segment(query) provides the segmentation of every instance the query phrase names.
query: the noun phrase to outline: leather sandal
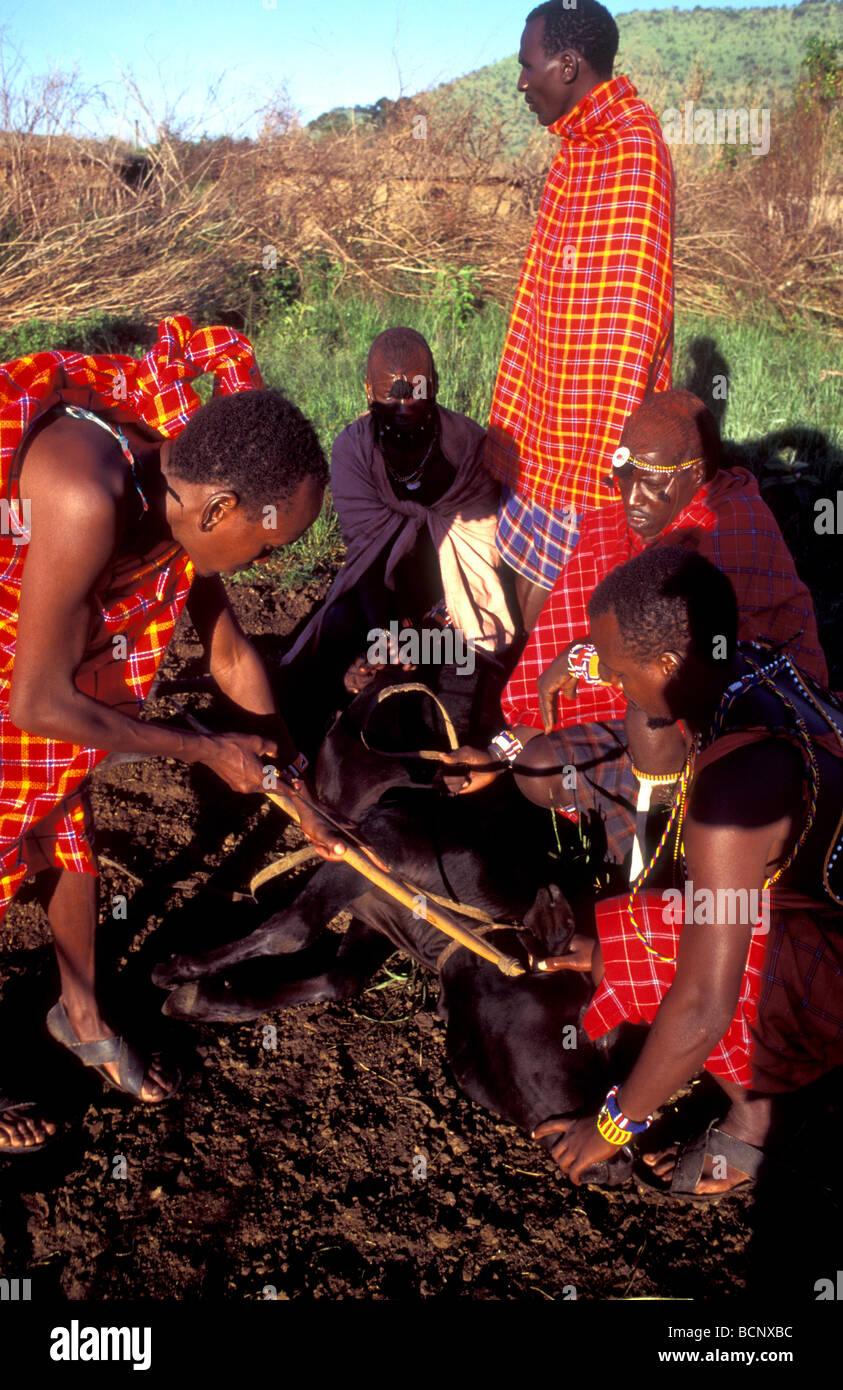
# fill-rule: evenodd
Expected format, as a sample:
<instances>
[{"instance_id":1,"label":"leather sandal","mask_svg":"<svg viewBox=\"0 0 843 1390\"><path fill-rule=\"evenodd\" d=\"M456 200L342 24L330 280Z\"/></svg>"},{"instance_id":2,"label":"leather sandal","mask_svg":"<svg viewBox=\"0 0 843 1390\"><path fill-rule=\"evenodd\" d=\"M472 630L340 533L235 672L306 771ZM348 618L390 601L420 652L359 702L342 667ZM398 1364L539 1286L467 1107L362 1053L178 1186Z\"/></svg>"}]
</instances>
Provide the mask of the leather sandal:
<instances>
[{"instance_id":1,"label":"leather sandal","mask_svg":"<svg viewBox=\"0 0 843 1390\"><path fill-rule=\"evenodd\" d=\"M82 1065L93 1068L111 1088L118 1090L139 1100L146 1076L147 1064L140 1052L125 1039L117 1035L85 1043L81 1042L68 1017L63 1001L59 1000L49 1012L46 1021L48 1031L53 1038L71 1052ZM172 1089L159 1101L143 1101L144 1105L161 1105L176 1094L182 1078L177 1071ZM117 1082L105 1069L107 1064L116 1064L118 1073Z\"/></svg>"},{"instance_id":2,"label":"leather sandal","mask_svg":"<svg viewBox=\"0 0 843 1390\"><path fill-rule=\"evenodd\" d=\"M636 1183L641 1191L699 1205L710 1205L746 1191L753 1187L763 1164L768 1161L763 1149L751 1145L717 1128L713 1120L702 1133L680 1145L670 1183L664 1184L653 1173L649 1178L640 1171L636 1171ZM704 1161L707 1156L724 1158L729 1166L746 1175L747 1179L724 1191L696 1194L695 1189L703 1174Z\"/></svg>"}]
</instances>

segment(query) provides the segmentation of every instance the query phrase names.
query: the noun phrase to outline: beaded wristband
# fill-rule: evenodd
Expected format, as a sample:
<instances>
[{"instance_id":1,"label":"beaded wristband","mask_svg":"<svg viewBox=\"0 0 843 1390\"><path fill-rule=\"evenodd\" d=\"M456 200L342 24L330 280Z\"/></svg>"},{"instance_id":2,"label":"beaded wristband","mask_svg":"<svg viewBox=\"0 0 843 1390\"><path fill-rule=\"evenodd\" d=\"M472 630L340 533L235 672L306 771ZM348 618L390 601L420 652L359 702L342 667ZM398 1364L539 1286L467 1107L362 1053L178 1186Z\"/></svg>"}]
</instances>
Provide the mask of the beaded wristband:
<instances>
[{"instance_id":1,"label":"beaded wristband","mask_svg":"<svg viewBox=\"0 0 843 1390\"><path fill-rule=\"evenodd\" d=\"M611 1088L606 1097L603 1108L619 1131L623 1130L629 1135L635 1135L645 1132L652 1122L654 1116L650 1115L640 1122L636 1122L631 1120L623 1114L617 1099L619 1087L617 1084Z\"/></svg>"},{"instance_id":2,"label":"beaded wristband","mask_svg":"<svg viewBox=\"0 0 843 1390\"><path fill-rule=\"evenodd\" d=\"M523 745L517 737L508 730L504 730L493 738L488 748L490 755L502 762L512 764L523 749Z\"/></svg>"},{"instance_id":3,"label":"beaded wristband","mask_svg":"<svg viewBox=\"0 0 843 1390\"><path fill-rule=\"evenodd\" d=\"M434 623L442 629L449 628L453 629L455 625L447 607L445 599L443 598L433 605L424 616L423 621L430 621Z\"/></svg>"},{"instance_id":4,"label":"beaded wristband","mask_svg":"<svg viewBox=\"0 0 843 1390\"><path fill-rule=\"evenodd\" d=\"M589 643L576 643L569 649L567 665L570 674L590 685L605 685L599 676L599 659L596 649Z\"/></svg>"},{"instance_id":5,"label":"beaded wristband","mask_svg":"<svg viewBox=\"0 0 843 1390\"><path fill-rule=\"evenodd\" d=\"M633 1136L631 1132L619 1128L612 1120L605 1106L600 1111L597 1118L597 1128L599 1133L608 1143L620 1147L628 1143Z\"/></svg>"}]
</instances>

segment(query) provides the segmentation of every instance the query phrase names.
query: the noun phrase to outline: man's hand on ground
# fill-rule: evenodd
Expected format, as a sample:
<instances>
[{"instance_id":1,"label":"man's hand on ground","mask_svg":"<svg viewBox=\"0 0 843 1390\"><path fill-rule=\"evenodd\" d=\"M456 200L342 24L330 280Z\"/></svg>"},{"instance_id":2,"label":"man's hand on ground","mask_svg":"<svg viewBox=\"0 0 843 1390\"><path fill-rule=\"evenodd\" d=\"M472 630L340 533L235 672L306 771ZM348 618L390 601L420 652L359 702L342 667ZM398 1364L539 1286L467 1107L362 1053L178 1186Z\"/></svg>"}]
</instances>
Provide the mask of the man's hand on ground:
<instances>
[{"instance_id":1,"label":"man's hand on ground","mask_svg":"<svg viewBox=\"0 0 843 1390\"><path fill-rule=\"evenodd\" d=\"M561 1118L547 1120L535 1128L532 1137L537 1140L559 1133L562 1137L551 1147L551 1154L558 1167L576 1186L580 1185L583 1176L593 1164L616 1157L618 1149L603 1138L597 1128L596 1117L585 1117L580 1119Z\"/></svg>"}]
</instances>

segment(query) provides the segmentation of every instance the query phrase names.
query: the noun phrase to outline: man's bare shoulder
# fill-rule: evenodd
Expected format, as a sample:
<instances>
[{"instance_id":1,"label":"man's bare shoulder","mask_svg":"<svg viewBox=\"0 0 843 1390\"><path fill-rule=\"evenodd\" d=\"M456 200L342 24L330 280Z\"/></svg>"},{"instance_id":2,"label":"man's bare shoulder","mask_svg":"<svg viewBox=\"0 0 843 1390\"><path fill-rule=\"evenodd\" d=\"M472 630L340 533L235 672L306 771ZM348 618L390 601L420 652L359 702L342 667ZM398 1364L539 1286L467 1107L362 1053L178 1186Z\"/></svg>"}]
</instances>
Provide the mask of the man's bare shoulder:
<instances>
[{"instance_id":1,"label":"man's bare shoulder","mask_svg":"<svg viewBox=\"0 0 843 1390\"><path fill-rule=\"evenodd\" d=\"M689 803L689 818L701 825L715 826L732 825L749 828L776 822L794 813L800 806L804 763L799 751L790 740L771 731L768 737L730 750L702 769L695 778Z\"/></svg>"},{"instance_id":2,"label":"man's bare shoulder","mask_svg":"<svg viewBox=\"0 0 843 1390\"><path fill-rule=\"evenodd\" d=\"M117 440L91 422L58 415L38 429L21 452L21 488L30 495L60 487L63 496L69 500L77 497L90 503L99 498L113 506L125 493L126 461Z\"/></svg>"}]
</instances>

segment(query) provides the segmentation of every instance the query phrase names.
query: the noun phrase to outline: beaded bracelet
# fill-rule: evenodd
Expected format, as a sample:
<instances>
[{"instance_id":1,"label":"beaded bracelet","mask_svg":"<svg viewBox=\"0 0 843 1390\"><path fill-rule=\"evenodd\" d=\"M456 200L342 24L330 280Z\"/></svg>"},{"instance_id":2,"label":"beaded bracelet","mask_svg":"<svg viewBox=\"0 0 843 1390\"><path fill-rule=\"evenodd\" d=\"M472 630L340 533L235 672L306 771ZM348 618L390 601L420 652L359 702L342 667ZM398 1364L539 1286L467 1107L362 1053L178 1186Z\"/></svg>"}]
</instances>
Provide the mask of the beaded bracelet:
<instances>
[{"instance_id":1,"label":"beaded bracelet","mask_svg":"<svg viewBox=\"0 0 843 1390\"><path fill-rule=\"evenodd\" d=\"M617 1101L618 1085L614 1085L609 1091L597 1118L597 1128L602 1137L613 1145L622 1146L632 1138L646 1131L653 1119L652 1115L647 1116L644 1121L636 1122L629 1119L623 1114Z\"/></svg>"},{"instance_id":2,"label":"beaded bracelet","mask_svg":"<svg viewBox=\"0 0 843 1390\"><path fill-rule=\"evenodd\" d=\"M517 737L508 730L504 730L495 736L489 745L488 750L491 755L499 761L512 764L523 749L523 745Z\"/></svg>"},{"instance_id":3,"label":"beaded bracelet","mask_svg":"<svg viewBox=\"0 0 843 1390\"><path fill-rule=\"evenodd\" d=\"M309 765L309 761L304 753L298 753L293 761L283 770L294 780L301 778Z\"/></svg>"},{"instance_id":4,"label":"beaded bracelet","mask_svg":"<svg viewBox=\"0 0 843 1390\"><path fill-rule=\"evenodd\" d=\"M590 685L602 685L606 684L599 678L599 656L593 645L586 643L576 643L571 646L568 653L567 666L570 674Z\"/></svg>"}]
</instances>

